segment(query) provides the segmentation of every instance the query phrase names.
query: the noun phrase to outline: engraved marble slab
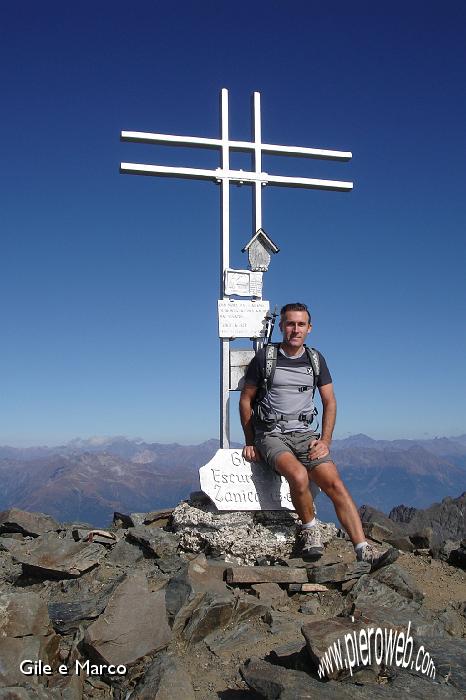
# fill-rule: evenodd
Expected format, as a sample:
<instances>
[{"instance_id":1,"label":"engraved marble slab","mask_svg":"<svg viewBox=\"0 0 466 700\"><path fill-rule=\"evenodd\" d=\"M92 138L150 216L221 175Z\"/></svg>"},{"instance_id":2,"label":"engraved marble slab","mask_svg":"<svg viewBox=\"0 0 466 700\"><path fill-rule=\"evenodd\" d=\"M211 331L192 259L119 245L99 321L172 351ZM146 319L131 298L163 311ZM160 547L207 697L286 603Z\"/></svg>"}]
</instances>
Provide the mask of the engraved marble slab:
<instances>
[{"instance_id":1,"label":"engraved marble slab","mask_svg":"<svg viewBox=\"0 0 466 700\"><path fill-rule=\"evenodd\" d=\"M242 458L242 449L219 449L212 459L199 469L201 489L213 502L219 510L278 510L287 509L294 510L290 496L288 483L268 466L261 463L249 463Z\"/></svg>"},{"instance_id":2,"label":"engraved marble slab","mask_svg":"<svg viewBox=\"0 0 466 700\"><path fill-rule=\"evenodd\" d=\"M258 338L264 336L266 325L266 316L269 310L269 301L258 301L236 300L228 299L230 300L218 300L219 337L224 338Z\"/></svg>"}]
</instances>

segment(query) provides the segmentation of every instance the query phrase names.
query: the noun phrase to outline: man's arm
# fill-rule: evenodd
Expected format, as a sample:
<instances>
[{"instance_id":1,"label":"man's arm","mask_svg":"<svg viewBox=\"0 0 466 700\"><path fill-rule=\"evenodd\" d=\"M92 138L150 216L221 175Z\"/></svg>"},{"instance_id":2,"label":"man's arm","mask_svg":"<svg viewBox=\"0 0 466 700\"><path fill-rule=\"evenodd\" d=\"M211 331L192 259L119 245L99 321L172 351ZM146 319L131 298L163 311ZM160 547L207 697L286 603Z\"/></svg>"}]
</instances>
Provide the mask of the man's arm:
<instances>
[{"instance_id":1,"label":"man's arm","mask_svg":"<svg viewBox=\"0 0 466 700\"><path fill-rule=\"evenodd\" d=\"M323 409L322 420L322 434L320 439L311 443L309 453L310 459L319 459L325 456L329 451L336 419L336 400L333 388L333 384L330 383L323 386L318 387L322 402Z\"/></svg>"},{"instance_id":2,"label":"man's arm","mask_svg":"<svg viewBox=\"0 0 466 700\"><path fill-rule=\"evenodd\" d=\"M240 395L239 406L240 418L244 433L245 439L245 446L243 449L243 456L246 461L260 461L260 456L254 445L254 429L252 419L254 399L257 393L257 386L245 383Z\"/></svg>"}]
</instances>

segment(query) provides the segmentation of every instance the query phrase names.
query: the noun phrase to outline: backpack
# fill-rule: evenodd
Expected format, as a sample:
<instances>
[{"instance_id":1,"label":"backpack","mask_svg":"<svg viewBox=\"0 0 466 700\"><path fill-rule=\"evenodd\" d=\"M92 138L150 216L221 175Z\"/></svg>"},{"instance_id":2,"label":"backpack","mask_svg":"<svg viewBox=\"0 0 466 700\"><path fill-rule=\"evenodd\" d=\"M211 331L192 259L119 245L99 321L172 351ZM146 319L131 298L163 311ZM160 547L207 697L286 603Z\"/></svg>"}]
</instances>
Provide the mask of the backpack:
<instances>
[{"instance_id":1,"label":"backpack","mask_svg":"<svg viewBox=\"0 0 466 700\"><path fill-rule=\"evenodd\" d=\"M271 343L265 346L263 374L264 378L263 383L256 395L253 410L254 416L256 420L269 430L275 426L279 419L283 421L296 419L305 420L312 424L313 417L318 414L315 407L312 415L296 414L278 417L276 414L274 419L265 416L260 404L267 395L272 385L276 367L279 343ZM315 390L320 373L320 362L318 353L316 349L304 345L309 361L313 371L313 382L312 395L314 398Z\"/></svg>"}]
</instances>

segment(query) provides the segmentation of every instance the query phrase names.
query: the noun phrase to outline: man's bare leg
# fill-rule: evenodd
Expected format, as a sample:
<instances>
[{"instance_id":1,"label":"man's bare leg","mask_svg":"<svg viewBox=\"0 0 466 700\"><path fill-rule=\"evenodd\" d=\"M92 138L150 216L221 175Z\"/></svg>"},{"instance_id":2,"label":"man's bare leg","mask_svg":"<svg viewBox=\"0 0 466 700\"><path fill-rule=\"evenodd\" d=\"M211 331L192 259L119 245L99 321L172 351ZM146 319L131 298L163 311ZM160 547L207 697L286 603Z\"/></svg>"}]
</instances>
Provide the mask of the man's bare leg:
<instances>
[{"instance_id":1,"label":"man's bare leg","mask_svg":"<svg viewBox=\"0 0 466 700\"><path fill-rule=\"evenodd\" d=\"M290 494L293 505L302 523L307 523L313 520L314 516L314 506L312 496L309 489L309 480L308 471L300 461L292 454L288 452L282 452L275 460L275 468L288 482L290 489Z\"/></svg>"},{"instance_id":2,"label":"man's bare leg","mask_svg":"<svg viewBox=\"0 0 466 700\"><path fill-rule=\"evenodd\" d=\"M337 469L334 463L330 461L321 464L314 468L310 473L310 477L327 495L332 500L336 514L341 524L348 534L354 545L364 542L365 538L360 518L357 509L351 496L340 477Z\"/></svg>"}]
</instances>

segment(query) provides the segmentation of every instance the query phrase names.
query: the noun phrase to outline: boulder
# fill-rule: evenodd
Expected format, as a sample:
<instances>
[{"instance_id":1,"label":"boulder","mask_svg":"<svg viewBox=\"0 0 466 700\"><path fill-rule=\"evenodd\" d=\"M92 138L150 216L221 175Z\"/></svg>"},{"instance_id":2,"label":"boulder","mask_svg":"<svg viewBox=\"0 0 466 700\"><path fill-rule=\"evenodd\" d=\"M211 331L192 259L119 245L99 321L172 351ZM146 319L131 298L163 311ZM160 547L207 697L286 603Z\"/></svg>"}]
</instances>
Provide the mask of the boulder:
<instances>
[{"instance_id":1,"label":"boulder","mask_svg":"<svg viewBox=\"0 0 466 700\"><path fill-rule=\"evenodd\" d=\"M90 621L97 618L104 610L115 588L124 580L124 575L105 586L101 592L92 598L79 600L51 602L48 605L48 612L54 628L58 633L65 634L77 630L83 622Z\"/></svg>"},{"instance_id":2,"label":"boulder","mask_svg":"<svg viewBox=\"0 0 466 700\"><path fill-rule=\"evenodd\" d=\"M126 536L129 541L140 545L146 554L157 558L175 555L177 551L180 537L173 533L168 532L156 527L140 526L129 529Z\"/></svg>"},{"instance_id":3,"label":"boulder","mask_svg":"<svg viewBox=\"0 0 466 700\"><path fill-rule=\"evenodd\" d=\"M144 575L139 572L126 578L115 590L110 598L104 614L89 626L86 632L84 642L90 653L107 664L123 664L128 666L147 654L153 653L167 646L171 638L171 632L168 624L165 603L165 595L163 590L151 591Z\"/></svg>"},{"instance_id":4,"label":"boulder","mask_svg":"<svg viewBox=\"0 0 466 700\"><path fill-rule=\"evenodd\" d=\"M410 575L402 568L395 564L391 564L376 571L373 575L375 579L391 588L405 598L421 603L424 597L424 595Z\"/></svg>"},{"instance_id":5,"label":"boulder","mask_svg":"<svg viewBox=\"0 0 466 700\"><path fill-rule=\"evenodd\" d=\"M378 543L386 542L388 538L393 537L393 529L381 524L376 521L363 523L363 529L365 536L370 538L375 541L380 542Z\"/></svg>"},{"instance_id":6,"label":"boulder","mask_svg":"<svg viewBox=\"0 0 466 700\"><path fill-rule=\"evenodd\" d=\"M367 629L367 624L355 622L350 618L336 617L332 619L318 620L303 625L302 632L305 639L309 656L316 672L324 657L327 661L326 668L326 677L333 679L340 679L351 676L358 668L358 664L350 669L346 658L350 655L344 650L348 647L356 660L355 647L353 640L353 632L357 639L360 631ZM337 651L336 656L329 652L330 648ZM376 667L372 650L371 663ZM347 647L344 639L349 637ZM367 662L370 658L366 653Z\"/></svg>"},{"instance_id":7,"label":"boulder","mask_svg":"<svg viewBox=\"0 0 466 700\"><path fill-rule=\"evenodd\" d=\"M42 600L38 594L31 591L16 591L12 592L0 594L0 638L6 637L13 638L25 637L30 635L39 637L49 635L52 631L46 603Z\"/></svg>"},{"instance_id":8,"label":"boulder","mask_svg":"<svg viewBox=\"0 0 466 700\"><path fill-rule=\"evenodd\" d=\"M225 595L221 595L214 593L206 593L198 607L193 612L188 623L183 631L183 638L189 643L194 644L202 640L214 631L220 628L225 628L231 620L233 615L235 604L235 599L231 594Z\"/></svg>"},{"instance_id":9,"label":"boulder","mask_svg":"<svg viewBox=\"0 0 466 700\"><path fill-rule=\"evenodd\" d=\"M0 513L0 533L21 533L29 536L36 537L47 532L60 530L60 524L50 516L42 513L33 513L21 510L17 508L12 508Z\"/></svg>"},{"instance_id":10,"label":"boulder","mask_svg":"<svg viewBox=\"0 0 466 700\"><path fill-rule=\"evenodd\" d=\"M143 553L139 547L135 544L132 544L124 539L122 539L115 545L106 557L105 561L112 564L122 567L132 567L138 562L143 559Z\"/></svg>"},{"instance_id":11,"label":"boulder","mask_svg":"<svg viewBox=\"0 0 466 700\"><path fill-rule=\"evenodd\" d=\"M160 652L147 669L135 689L130 696L131 700L172 700L177 697L180 700L195 700L195 695L190 677L183 664L178 658L165 652Z\"/></svg>"},{"instance_id":12,"label":"boulder","mask_svg":"<svg viewBox=\"0 0 466 700\"><path fill-rule=\"evenodd\" d=\"M371 576L362 576L347 595L346 606L346 612L353 615L358 620L369 623L375 623L380 626L391 626L404 631L411 620L412 634L419 636L441 636L445 634L444 627L434 614L425 609L421 609L420 604L401 595L390 587Z\"/></svg>"},{"instance_id":13,"label":"boulder","mask_svg":"<svg viewBox=\"0 0 466 700\"><path fill-rule=\"evenodd\" d=\"M417 530L409 535L409 538L413 544L414 548L421 549L430 549L432 545L433 541L433 531L431 527L427 527Z\"/></svg>"},{"instance_id":14,"label":"boulder","mask_svg":"<svg viewBox=\"0 0 466 700\"><path fill-rule=\"evenodd\" d=\"M465 539L457 549L452 549L448 557L448 563L461 569L466 570L466 542Z\"/></svg>"},{"instance_id":15,"label":"boulder","mask_svg":"<svg viewBox=\"0 0 466 700\"><path fill-rule=\"evenodd\" d=\"M75 542L72 538L60 537L56 532L48 532L32 540L28 540L9 549L15 560L23 565L23 570L26 574L30 574L47 578L72 578L77 577L97 566L105 554L105 549L99 545L85 542Z\"/></svg>"}]
</instances>

